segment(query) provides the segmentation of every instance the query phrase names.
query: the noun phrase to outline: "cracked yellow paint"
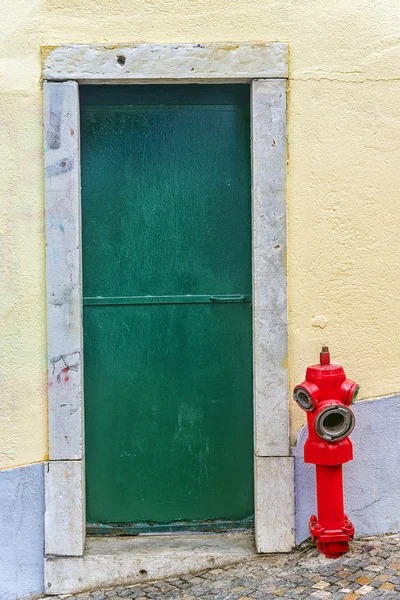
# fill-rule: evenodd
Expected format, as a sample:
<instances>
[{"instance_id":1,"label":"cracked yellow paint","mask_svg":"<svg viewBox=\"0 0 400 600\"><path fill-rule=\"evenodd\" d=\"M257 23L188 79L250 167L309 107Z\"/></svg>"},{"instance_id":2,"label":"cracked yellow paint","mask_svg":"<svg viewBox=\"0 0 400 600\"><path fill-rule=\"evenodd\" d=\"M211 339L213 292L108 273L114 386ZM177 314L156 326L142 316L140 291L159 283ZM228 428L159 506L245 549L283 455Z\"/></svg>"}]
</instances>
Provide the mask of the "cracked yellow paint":
<instances>
[{"instance_id":1,"label":"cracked yellow paint","mask_svg":"<svg viewBox=\"0 0 400 600\"><path fill-rule=\"evenodd\" d=\"M238 0L234 3L223 0L131 0L4 0L2 6L0 125L2 132L0 167L2 259L0 265L2 300L0 307L0 361L2 376L0 419L0 468L42 460L47 450L47 427L44 238L42 140L43 121L40 81L41 64L40 47L72 43L129 44L143 42L221 42L282 41L290 43L289 150L288 187L289 364L291 385L302 380L306 364L316 361L320 344L329 343L333 358L343 363L349 376L361 384L361 398L385 395L400 391L400 370L396 361L400 353L400 304L398 300L400 253L400 213L397 200L400 187L400 38L398 30L400 7L398 0L340 0L328 3L324 0ZM293 432L302 424L301 412L294 406L292 416ZM321 314L327 319L326 327L314 326L312 319Z\"/></svg>"}]
</instances>

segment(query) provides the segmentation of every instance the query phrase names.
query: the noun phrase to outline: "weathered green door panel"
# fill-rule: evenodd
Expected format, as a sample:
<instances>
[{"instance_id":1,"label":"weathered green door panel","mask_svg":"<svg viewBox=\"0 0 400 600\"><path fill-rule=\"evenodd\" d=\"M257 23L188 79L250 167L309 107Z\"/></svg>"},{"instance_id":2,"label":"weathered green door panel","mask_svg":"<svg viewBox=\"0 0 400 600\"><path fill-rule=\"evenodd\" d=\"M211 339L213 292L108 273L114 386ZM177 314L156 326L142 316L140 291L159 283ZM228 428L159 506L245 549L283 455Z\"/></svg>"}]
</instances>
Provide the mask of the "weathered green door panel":
<instances>
[{"instance_id":1,"label":"weathered green door panel","mask_svg":"<svg viewBox=\"0 0 400 600\"><path fill-rule=\"evenodd\" d=\"M83 162L84 175L85 226L84 230L85 258L85 296L101 295L112 296L183 293L193 294L247 292L251 289L251 275L248 262L250 254L250 213L243 214L243 204L237 197L249 198L249 172L248 131L241 106L188 106L173 107L97 107L83 113L85 152L97 157L89 177L87 163ZM227 139L227 131L238 132L233 139ZM92 232L97 232L91 242L87 238Z\"/></svg>"},{"instance_id":2,"label":"weathered green door panel","mask_svg":"<svg viewBox=\"0 0 400 600\"><path fill-rule=\"evenodd\" d=\"M250 516L253 510L252 485L252 448L248 438L252 428L252 417L247 401L252 395L251 366L251 312L249 303L237 304L187 304L104 307L90 306L85 311L85 328L92 336L86 340L85 368L92 378L86 385L97 402L88 402L86 411L87 429L86 445L92 450L87 454L88 489L87 498L90 521L114 521L118 522L143 521L169 522L177 519L200 520L207 518L226 518L237 520Z\"/></svg>"},{"instance_id":3,"label":"weathered green door panel","mask_svg":"<svg viewBox=\"0 0 400 600\"><path fill-rule=\"evenodd\" d=\"M249 86L90 86L82 88L82 211L83 233L85 404L88 521L122 523L140 521L163 523L179 520L244 519L253 513L251 325L251 270Z\"/></svg>"}]
</instances>

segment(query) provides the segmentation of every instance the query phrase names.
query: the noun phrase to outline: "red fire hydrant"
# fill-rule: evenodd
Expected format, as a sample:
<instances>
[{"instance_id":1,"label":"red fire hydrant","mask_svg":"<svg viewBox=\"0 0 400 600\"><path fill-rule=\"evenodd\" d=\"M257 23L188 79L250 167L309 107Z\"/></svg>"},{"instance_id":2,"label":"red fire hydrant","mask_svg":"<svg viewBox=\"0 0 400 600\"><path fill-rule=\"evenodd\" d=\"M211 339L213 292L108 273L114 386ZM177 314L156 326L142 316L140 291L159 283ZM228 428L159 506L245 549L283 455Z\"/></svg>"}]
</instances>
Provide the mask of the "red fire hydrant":
<instances>
[{"instance_id":1,"label":"red fire hydrant","mask_svg":"<svg viewBox=\"0 0 400 600\"><path fill-rule=\"evenodd\" d=\"M353 459L352 441L348 437L354 428L355 422L354 412L348 407L356 400L359 388L355 382L347 379L342 366L330 363L330 356L328 347L323 347L320 356L320 363L307 368L305 381L294 388L294 399L301 408L307 412L308 436L304 448L304 462L316 464L317 516L311 516L309 523L310 534L320 552L330 558L338 558L349 550L349 542L354 536L354 526L344 512L342 464Z\"/></svg>"}]
</instances>

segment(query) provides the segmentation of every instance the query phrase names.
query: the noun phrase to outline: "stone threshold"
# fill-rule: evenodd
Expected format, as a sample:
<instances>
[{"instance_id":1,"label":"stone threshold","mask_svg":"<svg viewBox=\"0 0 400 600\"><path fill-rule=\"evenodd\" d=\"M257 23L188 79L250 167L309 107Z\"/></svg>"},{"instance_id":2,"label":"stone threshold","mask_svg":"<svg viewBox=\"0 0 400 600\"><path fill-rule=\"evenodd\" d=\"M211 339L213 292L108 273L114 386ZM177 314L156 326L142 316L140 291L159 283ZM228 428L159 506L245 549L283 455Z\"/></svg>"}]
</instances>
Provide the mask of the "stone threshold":
<instances>
[{"instance_id":1,"label":"stone threshold","mask_svg":"<svg viewBox=\"0 0 400 600\"><path fill-rule=\"evenodd\" d=\"M254 532L249 531L223 533L157 534L141 535L133 537L87 537L84 554L80 557L47 556L45 560L44 579L46 593L51 595L79 593L112 586L133 584L178 576L208 569L217 568L243 561L256 553L254 542Z\"/></svg>"}]
</instances>

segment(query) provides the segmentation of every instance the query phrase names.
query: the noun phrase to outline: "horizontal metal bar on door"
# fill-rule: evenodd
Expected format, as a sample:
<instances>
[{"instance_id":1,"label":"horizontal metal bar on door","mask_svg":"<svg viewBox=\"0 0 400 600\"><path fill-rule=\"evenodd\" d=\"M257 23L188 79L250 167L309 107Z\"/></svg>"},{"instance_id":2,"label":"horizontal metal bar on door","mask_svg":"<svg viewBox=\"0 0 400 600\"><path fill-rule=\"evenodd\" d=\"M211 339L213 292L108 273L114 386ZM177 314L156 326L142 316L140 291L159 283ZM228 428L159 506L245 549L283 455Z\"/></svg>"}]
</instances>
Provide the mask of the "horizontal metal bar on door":
<instances>
[{"instance_id":1,"label":"horizontal metal bar on door","mask_svg":"<svg viewBox=\"0 0 400 600\"><path fill-rule=\"evenodd\" d=\"M190 304L195 303L199 304L210 303L251 303L251 294L225 294L223 295L183 295L149 296L133 296L111 297L84 297L83 302L84 306L102 306L125 305L160 304Z\"/></svg>"},{"instance_id":2,"label":"horizontal metal bar on door","mask_svg":"<svg viewBox=\"0 0 400 600\"><path fill-rule=\"evenodd\" d=\"M115 105L116 104L102 105L89 104L81 106L81 112L99 112L110 111L114 112L152 111L159 112L167 110L179 111L183 110L188 111L202 111L207 110L212 111L219 110L217 111L231 112L236 111L241 108L241 105L217 104L160 104L162 105L149 104L141 105L137 104Z\"/></svg>"}]
</instances>

